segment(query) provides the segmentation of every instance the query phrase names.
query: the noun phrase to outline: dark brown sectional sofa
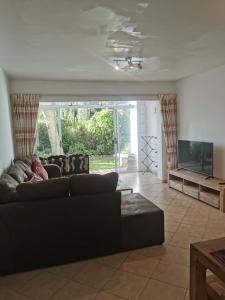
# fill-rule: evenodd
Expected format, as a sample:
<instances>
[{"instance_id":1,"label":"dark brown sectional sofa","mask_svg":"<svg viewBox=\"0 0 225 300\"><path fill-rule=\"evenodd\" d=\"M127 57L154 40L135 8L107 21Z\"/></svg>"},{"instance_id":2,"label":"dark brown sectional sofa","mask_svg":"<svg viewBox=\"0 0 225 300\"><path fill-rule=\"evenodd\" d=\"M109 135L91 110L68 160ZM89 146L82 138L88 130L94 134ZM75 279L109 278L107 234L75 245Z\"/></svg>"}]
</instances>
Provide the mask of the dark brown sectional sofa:
<instances>
[{"instance_id":1,"label":"dark brown sectional sofa","mask_svg":"<svg viewBox=\"0 0 225 300\"><path fill-rule=\"evenodd\" d=\"M29 270L77 261L94 257L101 256L136 248L163 243L164 239L164 217L162 211L138 194L133 194L122 199L122 208L121 204L121 193L116 191L118 174L114 172L104 175L73 175L69 177L53 178L35 183L18 183L14 189L15 181L9 184L8 189L13 186L12 190L5 194L6 198L1 194L0 215L0 236L1 240L0 255L0 275ZM57 166L47 166L48 174L59 175ZM0 181L0 188L5 185Z\"/></svg>"}]
</instances>

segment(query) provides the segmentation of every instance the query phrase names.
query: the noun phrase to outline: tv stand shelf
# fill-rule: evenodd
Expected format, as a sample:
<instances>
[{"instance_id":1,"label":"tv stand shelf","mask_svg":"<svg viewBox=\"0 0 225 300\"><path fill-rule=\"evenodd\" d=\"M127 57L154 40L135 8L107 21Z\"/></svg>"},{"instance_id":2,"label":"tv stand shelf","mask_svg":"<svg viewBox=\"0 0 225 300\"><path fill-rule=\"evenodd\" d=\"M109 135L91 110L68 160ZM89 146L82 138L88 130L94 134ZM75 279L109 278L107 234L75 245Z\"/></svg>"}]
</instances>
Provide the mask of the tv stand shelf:
<instances>
[{"instance_id":1,"label":"tv stand shelf","mask_svg":"<svg viewBox=\"0 0 225 300\"><path fill-rule=\"evenodd\" d=\"M182 169L178 169L169 171L169 178L168 182L170 187L190 196L194 198L204 202L219 209L223 212L225 212L225 181L217 178L210 178L206 179L206 177L202 175L189 171Z\"/></svg>"}]
</instances>

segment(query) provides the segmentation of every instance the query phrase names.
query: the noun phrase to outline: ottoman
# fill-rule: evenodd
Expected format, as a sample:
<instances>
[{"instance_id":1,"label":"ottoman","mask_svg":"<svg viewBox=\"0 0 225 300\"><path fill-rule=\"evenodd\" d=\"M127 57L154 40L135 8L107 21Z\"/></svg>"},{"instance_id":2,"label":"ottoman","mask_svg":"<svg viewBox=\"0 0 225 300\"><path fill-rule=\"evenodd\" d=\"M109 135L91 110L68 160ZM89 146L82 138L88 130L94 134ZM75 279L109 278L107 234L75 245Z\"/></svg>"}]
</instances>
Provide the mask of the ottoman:
<instances>
[{"instance_id":1,"label":"ottoman","mask_svg":"<svg viewBox=\"0 0 225 300\"><path fill-rule=\"evenodd\" d=\"M121 208L122 230L122 249L127 250L139 248L160 244L164 243L164 212L154 204L138 193L131 194L122 196Z\"/></svg>"}]
</instances>

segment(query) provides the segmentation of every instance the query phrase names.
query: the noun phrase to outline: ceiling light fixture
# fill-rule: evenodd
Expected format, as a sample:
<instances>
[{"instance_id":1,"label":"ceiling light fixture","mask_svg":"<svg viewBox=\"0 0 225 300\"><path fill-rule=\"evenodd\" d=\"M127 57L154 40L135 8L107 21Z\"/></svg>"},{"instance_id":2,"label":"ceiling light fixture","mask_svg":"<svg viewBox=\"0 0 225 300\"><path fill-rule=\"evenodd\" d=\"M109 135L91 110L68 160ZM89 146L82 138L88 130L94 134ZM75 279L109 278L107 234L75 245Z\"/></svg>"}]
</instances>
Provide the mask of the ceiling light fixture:
<instances>
[{"instance_id":1,"label":"ceiling light fixture","mask_svg":"<svg viewBox=\"0 0 225 300\"><path fill-rule=\"evenodd\" d=\"M143 58L131 57L117 57L113 59L113 61L115 64L114 66L115 70L120 70L118 69L127 70L142 70L143 68Z\"/></svg>"}]
</instances>

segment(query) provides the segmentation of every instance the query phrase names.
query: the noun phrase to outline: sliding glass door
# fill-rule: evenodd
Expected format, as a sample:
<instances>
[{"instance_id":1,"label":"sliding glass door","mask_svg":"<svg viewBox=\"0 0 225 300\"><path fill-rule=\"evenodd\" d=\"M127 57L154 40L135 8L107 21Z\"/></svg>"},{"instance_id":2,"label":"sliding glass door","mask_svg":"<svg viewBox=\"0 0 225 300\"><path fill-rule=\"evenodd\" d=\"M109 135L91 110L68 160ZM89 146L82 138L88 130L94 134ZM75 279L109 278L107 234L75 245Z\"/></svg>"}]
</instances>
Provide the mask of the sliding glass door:
<instances>
[{"instance_id":1,"label":"sliding glass door","mask_svg":"<svg viewBox=\"0 0 225 300\"><path fill-rule=\"evenodd\" d=\"M114 118L115 150L115 161L116 171L120 173L123 172L128 172L137 171L137 124L136 107L136 103L128 102L122 106L114 108Z\"/></svg>"},{"instance_id":2,"label":"sliding glass door","mask_svg":"<svg viewBox=\"0 0 225 300\"><path fill-rule=\"evenodd\" d=\"M136 102L123 101L119 102L101 101L103 102L76 102L68 103L64 102L58 103L41 103L38 126L39 135L37 148L39 156L44 156L64 154L66 155L82 153L90 155L90 171L96 173L102 173L114 170L121 172L135 171L137 168L137 129L136 106Z\"/></svg>"}]
</instances>

